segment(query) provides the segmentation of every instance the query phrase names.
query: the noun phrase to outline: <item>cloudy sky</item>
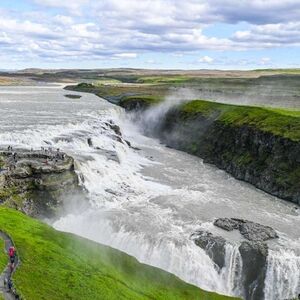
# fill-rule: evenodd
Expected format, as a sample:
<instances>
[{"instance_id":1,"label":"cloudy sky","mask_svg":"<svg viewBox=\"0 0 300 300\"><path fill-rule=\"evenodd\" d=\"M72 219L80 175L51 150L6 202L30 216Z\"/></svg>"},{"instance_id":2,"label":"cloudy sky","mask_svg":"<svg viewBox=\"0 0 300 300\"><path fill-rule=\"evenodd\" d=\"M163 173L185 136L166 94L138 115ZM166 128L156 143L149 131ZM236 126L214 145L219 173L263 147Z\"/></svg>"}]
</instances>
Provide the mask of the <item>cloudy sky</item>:
<instances>
[{"instance_id":1,"label":"cloudy sky","mask_svg":"<svg viewBox=\"0 0 300 300\"><path fill-rule=\"evenodd\" d=\"M87 68L120 67L171 68L196 69L202 68L237 69L288 67L300 67L300 0L126 0L0 0L0 69L17 69L30 67L53 68Z\"/></svg>"}]
</instances>

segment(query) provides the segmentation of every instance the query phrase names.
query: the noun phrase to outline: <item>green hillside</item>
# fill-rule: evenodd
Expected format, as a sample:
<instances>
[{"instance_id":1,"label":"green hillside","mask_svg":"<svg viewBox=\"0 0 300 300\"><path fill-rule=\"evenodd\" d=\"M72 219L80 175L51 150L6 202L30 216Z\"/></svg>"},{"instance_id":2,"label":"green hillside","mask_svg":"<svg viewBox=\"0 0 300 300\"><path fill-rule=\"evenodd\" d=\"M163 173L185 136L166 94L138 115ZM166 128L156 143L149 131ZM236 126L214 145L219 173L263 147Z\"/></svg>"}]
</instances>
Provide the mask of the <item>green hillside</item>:
<instances>
[{"instance_id":1,"label":"green hillside","mask_svg":"<svg viewBox=\"0 0 300 300\"><path fill-rule=\"evenodd\" d=\"M37 220L28 217L23 214L11 209L0 207L0 229L10 235L15 242L21 263L14 276L15 286L23 298L32 300L73 299L175 299L211 300L234 299L228 297L202 291L196 287L183 282L175 276L159 269L139 263L136 259L119 251L70 234L59 232Z\"/></svg>"},{"instance_id":2,"label":"green hillside","mask_svg":"<svg viewBox=\"0 0 300 300\"><path fill-rule=\"evenodd\" d=\"M272 133L296 141L300 141L300 111L270 108L234 105L223 104L201 100L194 100L181 106L180 110L188 116L202 114L208 117L212 116L217 120L233 126L249 125L263 131Z\"/></svg>"},{"instance_id":3,"label":"green hillside","mask_svg":"<svg viewBox=\"0 0 300 300\"><path fill-rule=\"evenodd\" d=\"M2 271L6 266L8 262L8 260L6 252L4 245L4 242L1 238L0 241L0 250L1 248L0 253L0 270Z\"/></svg>"}]
</instances>

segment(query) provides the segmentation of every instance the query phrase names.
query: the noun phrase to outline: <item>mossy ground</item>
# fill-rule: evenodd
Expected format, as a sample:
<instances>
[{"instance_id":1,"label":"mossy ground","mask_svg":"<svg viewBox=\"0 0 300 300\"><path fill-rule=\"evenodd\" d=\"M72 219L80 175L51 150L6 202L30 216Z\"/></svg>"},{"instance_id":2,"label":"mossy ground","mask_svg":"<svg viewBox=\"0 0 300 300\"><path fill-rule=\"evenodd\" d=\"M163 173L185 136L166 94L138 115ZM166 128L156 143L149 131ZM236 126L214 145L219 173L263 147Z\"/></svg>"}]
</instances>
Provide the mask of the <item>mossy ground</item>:
<instances>
[{"instance_id":1,"label":"mossy ground","mask_svg":"<svg viewBox=\"0 0 300 300\"><path fill-rule=\"evenodd\" d=\"M241 126L246 125L257 128L257 129L290 139L294 141L300 141L300 111L294 111L279 109L246 106L234 105L230 105L213 102L210 102L202 100L195 100L181 106L181 111L190 115L202 114L207 117L214 116L216 120L221 121L229 125L236 126Z\"/></svg>"},{"instance_id":2,"label":"mossy ground","mask_svg":"<svg viewBox=\"0 0 300 300\"><path fill-rule=\"evenodd\" d=\"M21 264L14 276L15 287L24 299L38 300L47 299L135 299L193 299L209 300L233 299L228 297L202 291L196 287L183 282L173 275L156 268L141 264L135 259L121 252L73 235L56 231L51 227L11 209L0 207L0 229L10 235L16 245Z\"/></svg>"},{"instance_id":3,"label":"mossy ground","mask_svg":"<svg viewBox=\"0 0 300 300\"><path fill-rule=\"evenodd\" d=\"M4 188L1 188L0 191L0 203L4 204L6 206L14 208L22 206L23 202L27 195L25 194L27 193L21 193L17 186L8 186Z\"/></svg>"}]
</instances>

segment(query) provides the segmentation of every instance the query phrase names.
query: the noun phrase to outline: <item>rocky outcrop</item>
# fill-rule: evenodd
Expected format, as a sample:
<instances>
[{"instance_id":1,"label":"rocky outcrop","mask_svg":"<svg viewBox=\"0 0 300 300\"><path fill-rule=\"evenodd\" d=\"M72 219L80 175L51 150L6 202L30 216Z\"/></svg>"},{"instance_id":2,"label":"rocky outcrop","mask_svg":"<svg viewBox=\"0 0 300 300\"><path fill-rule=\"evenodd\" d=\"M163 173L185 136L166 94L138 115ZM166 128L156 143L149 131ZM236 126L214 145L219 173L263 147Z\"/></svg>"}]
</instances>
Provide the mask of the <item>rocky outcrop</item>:
<instances>
[{"instance_id":1,"label":"rocky outcrop","mask_svg":"<svg viewBox=\"0 0 300 300\"><path fill-rule=\"evenodd\" d=\"M300 143L268 132L261 131L257 128L248 125L232 126L218 120L217 115L206 116L202 114L187 114L182 112L178 109L173 109L164 117L154 135L158 137L169 146L203 158L205 162L213 164L231 174L236 178L250 183L259 188L273 195L300 205Z\"/></svg>"},{"instance_id":2,"label":"rocky outcrop","mask_svg":"<svg viewBox=\"0 0 300 300\"><path fill-rule=\"evenodd\" d=\"M192 236L194 239L195 244L205 250L209 257L214 261L217 266L221 269L224 267L225 263L225 251L226 241L223 237L219 236L215 236L211 233L207 231L198 230L200 231L195 232Z\"/></svg>"},{"instance_id":3,"label":"rocky outcrop","mask_svg":"<svg viewBox=\"0 0 300 300\"><path fill-rule=\"evenodd\" d=\"M264 299L264 290L266 273L267 267L268 247L265 241L271 239L277 238L278 236L273 228L245 220L233 218L221 218L214 221L214 225L227 231L239 230L241 237L241 241L237 246L240 259L235 259L236 263L240 264L237 269L241 270L240 273L241 282L239 284L243 291L240 296L247 300L260 300ZM202 230L199 230L191 236L197 246L201 247L203 249L216 265L217 269L220 273L225 264L226 251L230 251L234 247L226 249L226 245L232 243L221 236L214 235L210 232Z\"/></svg>"},{"instance_id":4,"label":"rocky outcrop","mask_svg":"<svg viewBox=\"0 0 300 300\"><path fill-rule=\"evenodd\" d=\"M0 202L4 205L18 209L31 216L40 217L51 217L55 215L58 209L62 207L64 199L72 198L75 194L84 196L84 192L79 185L77 176L74 170L74 162L72 158L60 152L40 151L28 151L19 149L14 151L1 151L0 155L2 163L2 168L0 174Z\"/></svg>"},{"instance_id":5,"label":"rocky outcrop","mask_svg":"<svg viewBox=\"0 0 300 300\"><path fill-rule=\"evenodd\" d=\"M241 219L233 218L219 218L214 221L214 225L227 231L232 231L236 229L240 232L243 237L250 241L265 241L271 239L278 238L276 231L272 228L268 226L263 225L249 221Z\"/></svg>"},{"instance_id":6,"label":"rocky outcrop","mask_svg":"<svg viewBox=\"0 0 300 300\"><path fill-rule=\"evenodd\" d=\"M139 98L137 97L136 99L132 98L131 97L130 101L122 100L119 102L119 105L125 109L127 111L142 111L147 109L152 105L151 103L144 100L140 97Z\"/></svg>"},{"instance_id":7,"label":"rocky outcrop","mask_svg":"<svg viewBox=\"0 0 300 300\"><path fill-rule=\"evenodd\" d=\"M64 95L66 98L75 99L79 99L83 96L75 94L74 94L68 94Z\"/></svg>"}]
</instances>

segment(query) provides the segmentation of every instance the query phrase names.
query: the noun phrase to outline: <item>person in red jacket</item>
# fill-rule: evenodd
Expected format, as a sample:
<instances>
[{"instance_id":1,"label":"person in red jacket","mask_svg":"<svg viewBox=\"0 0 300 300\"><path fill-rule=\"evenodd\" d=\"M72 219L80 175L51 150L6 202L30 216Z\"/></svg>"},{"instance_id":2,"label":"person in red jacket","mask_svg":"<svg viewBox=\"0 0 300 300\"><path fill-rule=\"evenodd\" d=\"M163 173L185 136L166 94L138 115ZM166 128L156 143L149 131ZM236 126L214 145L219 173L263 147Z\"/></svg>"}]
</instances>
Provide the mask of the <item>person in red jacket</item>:
<instances>
[{"instance_id":1,"label":"person in red jacket","mask_svg":"<svg viewBox=\"0 0 300 300\"><path fill-rule=\"evenodd\" d=\"M13 264L15 260L16 251L14 246L11 246L8 251L9 259L10 257L10 262Z\"/></svg>"}]
</instances>

